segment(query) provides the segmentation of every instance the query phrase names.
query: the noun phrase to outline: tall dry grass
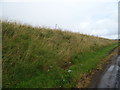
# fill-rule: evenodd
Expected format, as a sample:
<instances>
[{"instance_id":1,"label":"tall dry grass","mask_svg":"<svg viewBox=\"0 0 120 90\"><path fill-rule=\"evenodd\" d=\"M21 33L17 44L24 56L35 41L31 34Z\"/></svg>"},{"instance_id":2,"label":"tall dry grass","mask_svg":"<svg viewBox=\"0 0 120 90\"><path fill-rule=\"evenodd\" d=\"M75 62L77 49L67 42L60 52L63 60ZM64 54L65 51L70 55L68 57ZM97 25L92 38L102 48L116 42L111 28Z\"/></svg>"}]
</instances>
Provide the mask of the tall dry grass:
<instances>
[{"instance_id":1,"label":"tall dry grass","mask_svg":"<svg viewBox=\"0 0 120 90\"><path fill-rule=\"evenodd\" d=\"M69 78L73 78L72 75L68 75L66 74L66 70L68 70L70 66L76 65L77 64L73 63L74 61L72 58L76 55L81 55L84 53L93 53L102 48L110 45L114 43L116 41L87 35L77 33L73 33L68 31L54 30L47 28L41 28L34 27L27 25L23 25L12 22L13 23L4 21L2 23L3 45L2 50L3 48L3 87L16 87L17 83L19 87L31 87L31 85L25 83L27 81L30 83L30 80L29 82L30 78L32 83L33 81L37 79L33 79L32 78L35 78L36 76L40 77L38 79L39 81L34 83L37 83L38 87L59 87L60 85L63 87L71 87L71 84L67 83L72 79ZM62 82L60 81L62 76L65 78L66 82L59 84ZM52 75L55 78L48 77ZM83 61L80 58L79 61ZM20 84L22 81L24 84ZM44 85L42 84L45 83Z\"/></svg>"}]
</instances>

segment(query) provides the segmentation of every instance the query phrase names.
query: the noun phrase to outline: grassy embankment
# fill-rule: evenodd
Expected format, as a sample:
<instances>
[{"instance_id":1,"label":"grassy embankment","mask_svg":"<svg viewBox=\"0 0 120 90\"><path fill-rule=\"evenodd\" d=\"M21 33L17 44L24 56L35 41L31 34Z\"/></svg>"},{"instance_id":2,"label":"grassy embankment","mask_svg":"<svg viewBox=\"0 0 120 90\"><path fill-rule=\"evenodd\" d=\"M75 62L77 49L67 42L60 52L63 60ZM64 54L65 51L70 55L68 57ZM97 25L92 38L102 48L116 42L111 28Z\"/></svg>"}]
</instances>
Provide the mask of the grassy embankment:
<instances>
[{"instance_id":1,"label":"grassy embankment","mask_svg":"<svg viewBox=\"0 0 120 90\"><path fill-rule=\"evenodd\" d=\"M33 27L26 25L22 25L14 23L4 22L2 24L3 32L2 30L3 36L3 48L2 46L3 52L3 87L27 87L25 88L32 87L41 87L45 88L58 87L76 87L77 84L82 77L82 73L83 74L90 72L93 68L95 68L102 58L103 58L107 55L109 51L113 49L116 45L113 40L110 40L102 38L86 35L64 31L64 32L60 30L53 30L46 28L41 28Z\"/></svg>"}]
</instances>

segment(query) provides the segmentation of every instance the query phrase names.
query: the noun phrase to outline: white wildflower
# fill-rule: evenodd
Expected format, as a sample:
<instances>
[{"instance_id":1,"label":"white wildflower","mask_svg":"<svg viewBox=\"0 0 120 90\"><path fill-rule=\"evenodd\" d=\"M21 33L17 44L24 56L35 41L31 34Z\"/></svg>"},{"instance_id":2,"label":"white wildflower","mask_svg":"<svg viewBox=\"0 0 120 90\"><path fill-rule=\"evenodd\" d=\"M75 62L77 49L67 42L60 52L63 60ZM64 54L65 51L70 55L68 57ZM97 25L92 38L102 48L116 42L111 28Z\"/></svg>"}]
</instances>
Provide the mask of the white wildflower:
<instances>
[{"instance_id":1,"label":"white wildflower","mask_svg":"<svg viewBox=\"0 0 120 90\"><path fill-rule=\"evenodd\" d=\"M68 72L71 72L73 70L68 70Z\"/></svg>"}]
</instances>

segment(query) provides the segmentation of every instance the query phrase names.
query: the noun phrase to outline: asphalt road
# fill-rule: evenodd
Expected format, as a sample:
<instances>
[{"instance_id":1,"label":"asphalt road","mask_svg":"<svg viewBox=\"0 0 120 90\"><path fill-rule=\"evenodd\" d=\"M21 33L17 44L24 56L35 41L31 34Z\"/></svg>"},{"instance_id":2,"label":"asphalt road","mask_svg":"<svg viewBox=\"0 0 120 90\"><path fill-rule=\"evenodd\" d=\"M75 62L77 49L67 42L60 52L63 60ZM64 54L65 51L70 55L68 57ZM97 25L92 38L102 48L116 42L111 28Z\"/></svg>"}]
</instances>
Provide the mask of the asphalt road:
<instances>
[{"instance_id":1,"label":"asphalt road","mask_svg":"<svg viewBox=\"0 0 120 90\"><path fill-rule=\"evenodd\" d=\"M98 81L97 88L119 88L120 90L120 55L116 55L115 58L113 58L111 65L108 67L102 75L99 82Z\"/></svg>"}]
</instances>

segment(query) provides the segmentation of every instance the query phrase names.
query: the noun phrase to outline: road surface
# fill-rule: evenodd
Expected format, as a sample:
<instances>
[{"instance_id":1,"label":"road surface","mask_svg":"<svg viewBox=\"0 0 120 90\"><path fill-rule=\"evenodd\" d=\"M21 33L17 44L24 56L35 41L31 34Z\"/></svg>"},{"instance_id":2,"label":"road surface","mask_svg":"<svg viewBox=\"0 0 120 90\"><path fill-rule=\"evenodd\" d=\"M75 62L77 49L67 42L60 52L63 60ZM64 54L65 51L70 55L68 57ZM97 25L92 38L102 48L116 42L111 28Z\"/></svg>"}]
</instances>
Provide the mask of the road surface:
<instances>
[{"instance_id":1,"label":"road surface","mask_svg":"<svg viewBox=\"0 0 120 90\"><path fill-rule=\"evenodd\" d=\"M114 88L116 90L120 90L120 55L116 55L112 57L111 60L111 61L108 65L106 64L103 70L95 74L95 77L94 75L90 85L87 87L92 88Z\"/></svg>"},{"instance_id":2,"label":"road surface","mask_svg":"<svg viewBox=\"0 0 120 90\"><path fill-rule=\"evenodd\" d=\"M115 58L114 57L112 63L109 67L109 68L106 69L106 70L103 74L97 86L97 88L120 88L120 55L118 56L117 54Z\"/></svg>"}]
</instances>

